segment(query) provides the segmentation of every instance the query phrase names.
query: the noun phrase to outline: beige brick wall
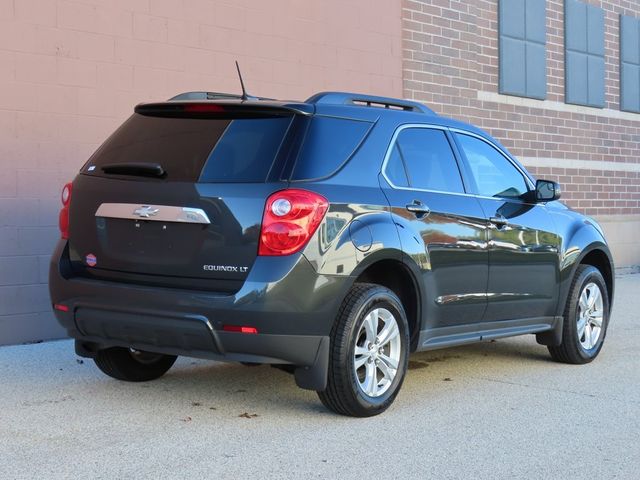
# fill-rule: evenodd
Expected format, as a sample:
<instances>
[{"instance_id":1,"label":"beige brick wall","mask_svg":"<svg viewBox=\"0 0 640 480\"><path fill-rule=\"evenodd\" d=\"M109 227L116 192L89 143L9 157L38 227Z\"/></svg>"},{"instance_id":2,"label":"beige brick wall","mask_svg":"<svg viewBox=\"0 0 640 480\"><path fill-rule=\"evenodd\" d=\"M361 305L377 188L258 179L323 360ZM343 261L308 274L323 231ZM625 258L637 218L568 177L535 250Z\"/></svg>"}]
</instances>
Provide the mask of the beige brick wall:
<instances>
[{"instance_id":1,"label":"beige brick wall","mask_svg":"<svg viewBox=\"0 0 640 480\"><path fill-rule=\"evenodd\" d=\"M619 111L619 14L640 16L640 2L622 0L585 0L605 10L606 104L604 109L564 104L564 2L560 0L547 0L547 100L543 101L500 95L498 91L498 0L403 0L404 96L431 104L437 112L473 123L490 132L526 164L534 175L559 180L564 186L563 198L572 206L599 219L605 225L618 266L640 265L640 248L619 232L640 232L640 115Z\"/></svg>"},{"instance_id":2,"label":"beige brick wall","mask_svg":"<svg viewBox=\"0 0 640 480\"><path fill-rule=\"evenodd\" d=\"M402 96L401 0L377 0L365 3L351 0L296 1L284 0L75 0L0 0L0 343L34 340L60 335L50 311L46 282L49 257L58 235L57 220L60 187L73 176L96 146L130 114L135 104L149 100L162 100L180 92L192 90L240 91L233 61L239 60L247 86L252 94L283 98L303 99L318 91L334 89L366 91L383 95Z\"/></svg>"}]
</instances>

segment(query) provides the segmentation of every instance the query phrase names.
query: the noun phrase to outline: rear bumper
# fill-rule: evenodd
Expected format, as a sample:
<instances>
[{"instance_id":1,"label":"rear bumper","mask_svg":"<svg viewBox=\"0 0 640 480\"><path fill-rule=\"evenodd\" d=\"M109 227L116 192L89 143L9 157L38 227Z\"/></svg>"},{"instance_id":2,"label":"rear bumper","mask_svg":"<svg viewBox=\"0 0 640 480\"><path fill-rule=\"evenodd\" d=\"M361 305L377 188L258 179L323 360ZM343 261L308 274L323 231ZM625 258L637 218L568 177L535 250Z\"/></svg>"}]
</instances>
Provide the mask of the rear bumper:
<instances>
[{"instance_id":1,"label":"rear bumper","mask_svg":"<svg viewBox=\"0 0 640 480\"><path fill-rule=\"evenodd\" d=\"M328 364L329 334L340 304L352 282L351 277L318 275L303 255L277 258L258 257L244 285L236 294L226 295L210 292L163 288L96 280L71 276L66 257L66 242L60 241L52 258L49 283L52 303L64 305L68 311L55 310L56 317L71 337L75 338L79 355L90 356L99 349L115 346L131 347L154 352L219 360L296 365L296 382L303 388L324 389ZM223 325L248 326L257 328L257 335L223 331Z\"/></svg>"}]
</instances>

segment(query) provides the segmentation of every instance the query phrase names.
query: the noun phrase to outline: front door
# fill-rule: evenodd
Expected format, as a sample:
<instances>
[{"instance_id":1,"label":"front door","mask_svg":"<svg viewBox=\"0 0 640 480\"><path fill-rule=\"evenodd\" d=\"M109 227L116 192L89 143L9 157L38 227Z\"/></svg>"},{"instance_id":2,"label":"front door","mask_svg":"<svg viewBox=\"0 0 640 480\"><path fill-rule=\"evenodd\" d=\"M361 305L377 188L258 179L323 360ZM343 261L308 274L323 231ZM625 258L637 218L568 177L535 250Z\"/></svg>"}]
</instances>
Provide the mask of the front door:
<instances>
[{"instance_id":1,"label":"front door","mask_svg":"<svg viewBox=\"0 0 640 480\"><path fill-rule=\"evenodd\" d=\"M489 243L489 278L487 290L487 307L484 317L484 322L529 318L550 317L554 315L558 293L559 255L560 239L555 230L552 220L543 204L532 203L529 192L533 186L514 163L501 153L497 148L478 136L456 133L456 140L466 160L478 198L489 223L488 235Z\"/></svg>"},{"instance_id":2,"label":"front door","mask_svg":"<svg viewBox=\"0 0 640 480\"><path fill-rule=\"evenodd\" d=\"M486 290L488 274L487 225L481 206L475 197L466 194L459 168L451 146L452 138L448 132L440 128L421 126L404 126L396 133L395 141L386 158L381 185L389 201L405 254L410 255L421 269L424 297L422 302L423 330L469 324L481 321L486 305Z\"/></svg>"}]
</instances>

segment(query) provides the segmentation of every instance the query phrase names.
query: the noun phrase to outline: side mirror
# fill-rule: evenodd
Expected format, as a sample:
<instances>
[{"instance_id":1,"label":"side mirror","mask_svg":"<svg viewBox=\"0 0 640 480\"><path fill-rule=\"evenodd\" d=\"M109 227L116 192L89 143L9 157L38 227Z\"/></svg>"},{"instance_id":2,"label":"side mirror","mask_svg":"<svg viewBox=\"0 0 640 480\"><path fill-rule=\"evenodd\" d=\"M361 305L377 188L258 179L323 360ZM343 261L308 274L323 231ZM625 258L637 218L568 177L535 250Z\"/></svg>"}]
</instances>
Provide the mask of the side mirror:
<instances>
[{"instance_id":1,"label":"side mirror","mask_svg":"<svg viewBox=\"0 0 640 480\"><path fill-rule=\"evenodd\" d=\"M536 190L535 188L536 200L538 202L547 202L557 200L561 197L561 188L559 184L553 181L545 180L540 179L536 181Z\"/></svg>"}]
</instances>

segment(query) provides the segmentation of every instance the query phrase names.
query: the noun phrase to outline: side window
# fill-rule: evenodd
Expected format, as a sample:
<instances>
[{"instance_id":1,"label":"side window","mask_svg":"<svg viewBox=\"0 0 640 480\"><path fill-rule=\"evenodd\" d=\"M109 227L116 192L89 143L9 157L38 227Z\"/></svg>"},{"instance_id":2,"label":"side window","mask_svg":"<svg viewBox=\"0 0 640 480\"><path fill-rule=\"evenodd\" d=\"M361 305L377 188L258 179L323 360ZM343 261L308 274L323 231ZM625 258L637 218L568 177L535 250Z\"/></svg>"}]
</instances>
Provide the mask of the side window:
<instances>
[{"instance_id":1,"label":"side window","mask_svg":"<svg viewBox=\"0 0 640 480\"><path fill-rule=\"evenodd\" d=\"M468 162L478 190L479 195L490 197L498 197L517 198L528 191L526 180L513 164L497 150L486 142L470 135L456 134L458 140Z\"/></svg>"},{"instance_id":2,"label":"side window","mask_svg":"<svg viewBox=\"0 0 640 480\"><path fill-rule=\"evenodd\" d=\"M408 128L401 131L397 138L389 159L385 172L394 185L429 190L458 193L464 192L463 184L454 155L446 135L442 130L426 128Z\"/></svg>"},{"instance_id":3,"label":"side window","mask_svg":"<svg viewBox=\"0 0 640 480\"><path fill-rule=\"evenodd\" d=\"M386 174L389 179L395 186L402 187L408 187L409 185L404 163L401 157L397 143L394 145L387 163L386 170Z\"/></svg>"}]
</instances>

